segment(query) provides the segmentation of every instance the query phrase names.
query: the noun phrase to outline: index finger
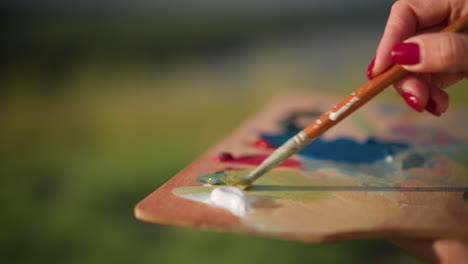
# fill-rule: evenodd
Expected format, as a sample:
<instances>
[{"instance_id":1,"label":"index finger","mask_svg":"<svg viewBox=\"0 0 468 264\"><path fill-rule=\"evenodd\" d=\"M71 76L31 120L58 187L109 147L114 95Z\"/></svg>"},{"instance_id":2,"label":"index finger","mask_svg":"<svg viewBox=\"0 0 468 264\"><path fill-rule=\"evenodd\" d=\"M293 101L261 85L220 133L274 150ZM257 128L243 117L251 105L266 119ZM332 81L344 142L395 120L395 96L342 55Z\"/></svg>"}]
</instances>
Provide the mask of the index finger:
<instances>
[{"instance_id":1,"label":"index finger","mask_svg":"<svg viewBox=\"0 0 468 264\"><path fill-rule=\"evenodd\" d=\"M433 0L420 1L416 0L399 0L393 4L382 38L377 49L375 62L372 71L372 77L386 70L392 63L391 56L391 50L395 45L416 34L420 31L424 29L451 22L457 18L466 4L463 0L449 0L447 1Z\"/></svg>"}]
</instances>

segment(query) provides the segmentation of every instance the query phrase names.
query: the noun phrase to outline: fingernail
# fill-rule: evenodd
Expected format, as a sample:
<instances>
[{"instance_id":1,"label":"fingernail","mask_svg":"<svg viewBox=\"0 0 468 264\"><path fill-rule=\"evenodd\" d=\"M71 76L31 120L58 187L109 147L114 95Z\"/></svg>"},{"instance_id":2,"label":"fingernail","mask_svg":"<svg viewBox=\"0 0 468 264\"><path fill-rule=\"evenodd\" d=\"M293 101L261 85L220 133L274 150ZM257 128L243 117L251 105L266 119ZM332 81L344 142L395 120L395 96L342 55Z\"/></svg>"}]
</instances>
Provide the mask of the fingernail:
<instances>
[{"instance_id":1,"label":"fingernail","mask_svg":"<svg viewBox=\"0 0 468 264\"><path fill-rule=\"evenodd\" d=\"M419 45L415 43L399 43L394 46L392 50L391 55L393 62L397 64L407 65L411 65L418 64L420 61L420 56Z\"/></svg>"},{"instance_id":2,"label":"fingernail","mask_svg":"<svg viewBox=\"0 0 468 264\"><path fill-rule=\"evenodd\" d=\"M426 110L427 111L432 114L436 116L440 116L442 114L438 112L437 111L437 103L431 98L430 98L425 108Z\"/></svg>"},{"instance_id":3,"label":"fingernail","mask_svg":"<svg viewBox=\"0 0 468 264\"><path fill-rule=\"evenodd\" d=\"M372 71L373 68L375 63L375 56L371 61L367 69L366 73L366 77L370 80L373 78Z\"/></svg>"},{"instance_id":4,"label":"fingernail","mask_svg":"<svg viewBox=\"0 0 468 264\"><path fill-rule=\"evenodd\" d=\"M422 111L422 107L421 107L419 99L415 96L409 93L406 92L402 94L402 96L407 104L408 105L412 108L418 112L420 112Z\"/></svg>"}]
</instances>

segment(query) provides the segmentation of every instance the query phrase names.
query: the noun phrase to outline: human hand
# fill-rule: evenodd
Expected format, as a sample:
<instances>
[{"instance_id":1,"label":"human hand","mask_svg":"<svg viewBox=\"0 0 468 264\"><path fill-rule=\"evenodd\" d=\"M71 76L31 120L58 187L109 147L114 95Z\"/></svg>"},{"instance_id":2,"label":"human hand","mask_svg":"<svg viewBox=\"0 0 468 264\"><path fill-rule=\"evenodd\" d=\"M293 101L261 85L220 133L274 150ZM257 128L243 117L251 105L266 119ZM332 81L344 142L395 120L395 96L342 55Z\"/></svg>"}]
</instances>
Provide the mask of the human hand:
<instances>
[{"instance_id":1,"label":"human hand","mask_svg":"<svg viewBox=\"0 0 468 264\"><path fill-rule=\"evenodd\" d=\"M421 239L399 238L389 238L388 240L392 243L398 246L428 263L436 263L443 264L447 263L454 264L464 264L468 262L468 242L458 241L460 240L448 239L426 240Z\"/></svg>"},{"instance_id":2,"label":"human hand","mask_svg":"<svg viewBox=\"0 0 468 264\"><path fill-rule=\"evenodd\" d=\"M384 71L393 63L400 64L410 73L392 85L396 90L412 108L419 112L425 110L437 116L445 112L449 104L449 96L443 89L463 79L468 77L468 33L437 33L444 27L463 15L468 14L468 0L398 0L393 6L382 38L378 46L375 58L370 63L366 76L370 79Z\"/></svg>"}]
</instances>

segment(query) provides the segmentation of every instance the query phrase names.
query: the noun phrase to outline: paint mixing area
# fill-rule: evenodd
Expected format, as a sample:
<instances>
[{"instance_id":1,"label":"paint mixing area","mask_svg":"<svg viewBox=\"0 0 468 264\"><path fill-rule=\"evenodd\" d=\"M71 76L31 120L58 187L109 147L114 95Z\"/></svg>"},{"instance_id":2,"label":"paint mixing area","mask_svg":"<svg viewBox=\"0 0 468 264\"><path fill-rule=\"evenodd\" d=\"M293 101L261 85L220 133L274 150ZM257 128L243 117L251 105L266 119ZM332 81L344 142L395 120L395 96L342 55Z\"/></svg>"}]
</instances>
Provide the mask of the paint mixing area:
<instances>
[{"instance_id":1,"label":"paint mixing area","mask_svg":"<svg viewBox=\"0 0 468 264\"><path fill-rule=\"evenodd\" d=\"M244 189L231 184L248 175L271 154L310 123L321 125L320 116L367 81L365 73L382 34L391 4L383 1L235 1L201 1L196 4L183 1L111 1L101 0L59 4L54 1L9 3L0 3L3 41L0 45L0 194L3 206L1 246L3 263L308 263L423 263L420 259L395 244L397 238L426 240L442 237L468 240L468 126L465 120L468 113L468 83L465 79L447 90L451 98L450 109L439 117L413 111L391 87L343 121ZM334 120L360 98L354 97L343 108L328 115Z\"/></svg>"}]
</instances>

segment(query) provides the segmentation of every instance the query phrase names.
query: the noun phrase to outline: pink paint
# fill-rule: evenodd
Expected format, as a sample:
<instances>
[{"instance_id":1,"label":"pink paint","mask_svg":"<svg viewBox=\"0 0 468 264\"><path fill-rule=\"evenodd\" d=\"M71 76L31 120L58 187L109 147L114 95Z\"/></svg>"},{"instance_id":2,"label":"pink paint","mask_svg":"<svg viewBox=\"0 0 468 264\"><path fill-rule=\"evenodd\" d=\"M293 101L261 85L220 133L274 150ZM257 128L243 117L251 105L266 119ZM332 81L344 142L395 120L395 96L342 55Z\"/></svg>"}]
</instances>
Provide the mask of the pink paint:
<instances>
[{"instance_id":1,"label":"pink paint","mask_svg":"<svg viewBox=\"0 0 468 264\"><path fill-rule=\"evenodd\" d=\"M420 128L413 126L395 126L397 127L392 127L391 131L396 134L400 136L413 139L414 138L416 138L424 133L424 131Z\"/></svg>"},{"instance_id":2,"label":"pink paint","mask_svg":"<svg viewBox=\"0 0 468 264\"><path fill-rule=\"evenodd\" d=\"M234 157L231 153L223 152L212 158L214 161L219 162L234 163L247 165L251 165L255 166L260 165L261 162L266 159L269 155L262 154L252 155L241 155L237 157ZM298 161L294 159L288 159L279 165L279 167L300 168L301 168L301 163Z\"/></svg>"},{"instance_id":3,"label":"pink paint","mask_svg":"<svg viewBox=\"0 0 468 264\"><path fill-rule=\"evenodd\" d=\"M402 125L400 126L393 127L391 131L398 136L413 140L421 143L428 144L444 145L447 144L455 144L459 141L457 139L451 136L446 133L441 131L437 131L433 132L427 128L421 127L417 127L409 125Z\"/></svg>"},{"instance_id":4,"label":"pink paint","mask_svg":"<svg viewBox=\"0 0 468 264\"><path fill-rule=\"evenodd\" d=\"M444 144L455 144L457 140L441 131L437 131L432 137L432 139L430 143L439 144L443 145Z\"/></svg>"}]
</instances>

